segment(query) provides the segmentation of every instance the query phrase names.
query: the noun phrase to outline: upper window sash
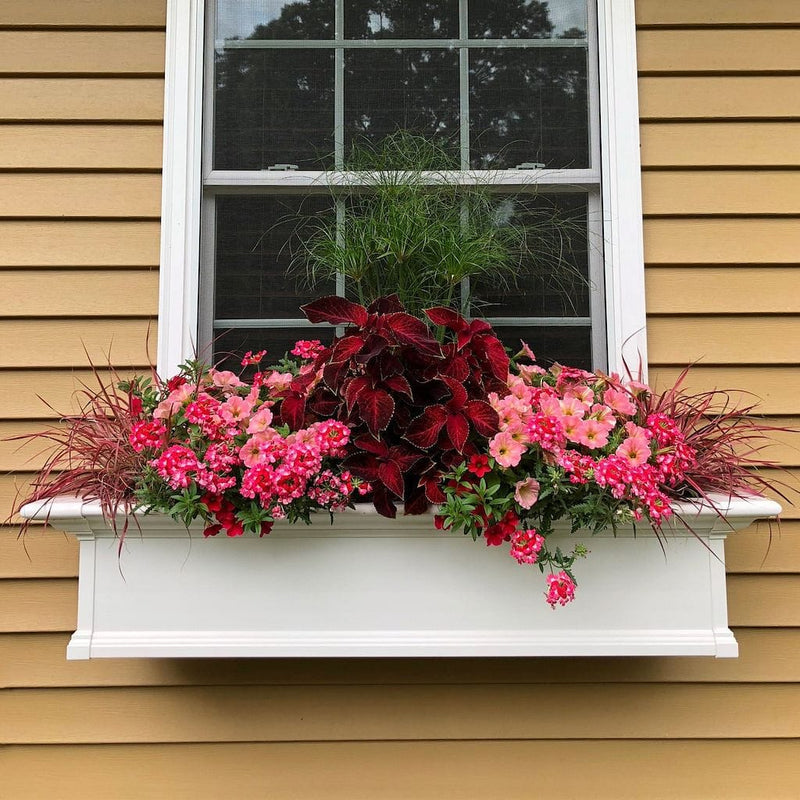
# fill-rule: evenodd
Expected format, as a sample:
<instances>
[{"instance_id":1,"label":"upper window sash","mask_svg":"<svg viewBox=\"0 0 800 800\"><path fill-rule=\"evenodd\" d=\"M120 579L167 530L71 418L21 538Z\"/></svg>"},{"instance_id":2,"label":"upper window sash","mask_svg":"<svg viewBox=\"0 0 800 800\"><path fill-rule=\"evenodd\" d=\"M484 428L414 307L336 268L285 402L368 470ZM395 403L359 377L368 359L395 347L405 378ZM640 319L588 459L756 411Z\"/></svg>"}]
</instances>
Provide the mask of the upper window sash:
<instances>
[{"instance_id":1,"label":"upper window sash","mask_svg":"<svg viewBox=\"0 0 800 800\"><path fill-rule=\"evenodd\" d=\"M589 58L590 82L599 86L599 125L592 125L592 170L496 171L503 185L517 187L536 183L540 187L597 187L601 172L602 179L608 368L621 371L625 364L646 366L646 353L638 119L633 0L598 0L597 23L599 59ZM167 0L167 57L165 75L164 153L158 367L162 374L171 374L181 361L195 352L198 322L198 281L200 257L200 202L203 188L202 147L204 4L202 0ZM205 184L216 192L228 187L307 186L320 181L320 173L273 173L260 171L209 173ZM367 39L364 48L376 43Z\"/></svg>"}]
</instances>

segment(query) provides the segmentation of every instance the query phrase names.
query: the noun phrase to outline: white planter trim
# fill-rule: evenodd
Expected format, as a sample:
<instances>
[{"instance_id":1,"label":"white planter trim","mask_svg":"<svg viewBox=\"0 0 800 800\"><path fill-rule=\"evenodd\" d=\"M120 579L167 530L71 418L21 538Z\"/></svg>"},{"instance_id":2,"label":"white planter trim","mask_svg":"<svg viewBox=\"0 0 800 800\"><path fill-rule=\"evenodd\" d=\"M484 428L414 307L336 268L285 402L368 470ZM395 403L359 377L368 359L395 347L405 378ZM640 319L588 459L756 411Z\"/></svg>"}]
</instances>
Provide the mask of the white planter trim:
<instances>
[{"instance_id":1,"label":"white planter trim","mask_svg":"<svg viewBox=\"0 0 800 800\"><path fill-rule=\"evenodd\" d=\"M199 525L188 531L162 515L139 516L129 529L120 559L116 534L106 525L97 503L65 498L24 507L23 515L75 534L80 542L78 629L70 641L66 657L248 657L712 655L735 658L738 646L728 627L723 545L726 534L781 511L777 503L755 496L746 500L722 498L718 506L726 521L708 506L683 503L675 507L693 531L676 522L665 529L664 550L648 528L571 537L587 544L592 554L575 566L580 588L572 605L551 611L543 599L544 580L536 567L516 565L503 548L488 548L463 536L434 531L430 516L385 520L367 506L337 516L333 528L324 516L312 526L277 524L271 536L204 539Z\"/></svg>"}]
</instances>

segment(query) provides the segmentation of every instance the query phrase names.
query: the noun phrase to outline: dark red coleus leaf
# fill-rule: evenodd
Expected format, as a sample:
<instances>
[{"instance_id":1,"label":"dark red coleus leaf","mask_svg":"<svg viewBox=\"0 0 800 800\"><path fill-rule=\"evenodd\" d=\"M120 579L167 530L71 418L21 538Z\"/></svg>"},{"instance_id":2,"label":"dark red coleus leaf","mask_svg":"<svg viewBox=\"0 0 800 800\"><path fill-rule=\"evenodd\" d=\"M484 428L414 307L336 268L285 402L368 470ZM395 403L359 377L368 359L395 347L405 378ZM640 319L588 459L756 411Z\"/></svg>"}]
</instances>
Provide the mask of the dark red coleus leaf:
<instances>
[{"instance_id":1,"label":"dark red coleus leaf","mask_svg":"<svg viewBox=\"0 0 800 800\"><path fill-rule=\"evenodd\" d=\"M404 492L404 483L402 470L394 461L387 461L380 464L378 472L378 479L396 496L402 499Z\"/></svg>"},{"instance_id":2,"label":"dark red coleus leaf","mask_svg":"<svg viewBox=\"0 0 800 800\"><path fill-rule=\"evenodd\" d=\"M282 400L280 414L283 421L286 424L293 430L297 430L302 428L305 420L306 400L306 396L295 393L291 393Z\"/></svg>"},{"instance_id":3,"label":"dark red coleus leaf","mask_svg":"<svg viewBox=\"0 0 800 800\"><path fill-rule=\"evenodd\" d=\"M398 343L410 345L419 351L427 354L436 355L441 354L441 348L438 342L432 337L428 328L423 321L406 313L398 312L383 316L383 322Z\"/></svg>"},{"instance_id":4,"label":"dark red coleus leaf","mask_svg":"<svg viewBox=\"0 0 800 800\"><path fill-rule=\"evenodd\" d=\"M436 443L439 433L447 421L448 412L443 405L430 406L419 416L411 421L407 429L405 438L414 445L423 449L428 449Z\"/></svg>"},{"instance_id":5,"label":"dark red coleus leaf","mask_svg":"<svg viewBox=\"0 0 800 800\"><path fill-rule=\"evenodd\" d=\"M389 457L393 462L397 464L404 473L411 469L420 459L424 457L424 454L405 445L401 444L390 448Z\"/></svg>"},{"instance_id":6,"label":"dark red coleus leaf","mask_svg":"<svg viewBox=\"0 0 800 800\"><path fill-rule=\"evenodd\" d=\"M380 515L394 519L396 515L397 510L385 486L381 483L376 483L373 488L373 504Z\"/></svg>"},{"instance_id":7,"label":"dark red coleus leaf","mask_svg":"<svg viewBox=\"0 0 800 800\"><path fill-rule=\"evenodd\" d=\"M354 360L360 364L366 364L387 349L391 344L388 337L380 333L371 333L367 337L364 346L361 351Z\"/></svg>"},{"instance_id":8,"label":"dark red coleus leaf","mask_svg":"<svg viewBox=\"0 0 800 800\"><path fill-rule=\"evenodd\" d=\"M366 324L368 317L367 309L342 297L336 296L327 296L300 307L311 323L327 322L335 325L342 324L350 324L361 326Z\"/></svg>"},{"instance_id":9,"label":"dark red coleus leaf","mask_svg":"<svg viewBox=\"0 0 800 800\"><path fill-rule=\"evenodd\" d=\"M307 408L316 415L322 418L329 418L334 416L339 407L340 403L337 397L329 393L315 395L307 405Z\"/></svg>"},{"instance_id":10,"label":"dark red coleus leaf","mask_svg":"<svg viewBox=\"0 0 800 800\"><path fill-rule=\"evenodd\" d=\"M329 363L324 366L323 371L323 381L329 389L338 393L342 378L347 374L349 364L346 362L340 362L338 363Z\"/></svg>"},{"instance_id":11,"label":"dark red coleus leaf","mask_svg":"<svg viewBox=\"0 0 800 800\"><path fill-rule=\"evenodd\" d=\"M369 387L358 394L356 401L361 417L373 434L377 434L388 426L395 409L395 401L386 391Z\"/></svg>"},{"instance_id":12,"label":"dark red coleus leaf","mask_svg":"<svg viewBox=\"0 0 800 800\"><path fill-rule=\"evenodd\" d=\"M447 386L451 394L451 398L447 405L451 411L457 411L462 409L467 401L468 397L467 391L462 383L451 378L445 377L442 379Z\"/></svg>"},{"instance_id":13,"label":"dark red coleus leaf","mask_svg":"<svg viewBox=\"0 0 800 800\"><path fill-rule=\"evenodd\" d=\"M424 489L426 498L431 503L438 504L446 502L446 497L441 486L442 481L439 472L434 473L436 474L424 476L419 483Z\"/></svg>"},{"instance_id":14,"label":"dark red coleus leaf","mask_svg":"<svg viewBox=\"0 0 800 800\"><path fill-rule=\"evenodd\" d=\"M358 397L362 391L372 386L370 379L364 376L358 376L350 380L344 388L343 393L348 413L352 411Z\"/></svg>"},{"instance_id":15,"label":"dark red coleus leaf","mask_svg":"<svg viewBox=\"0 0 800 800\"><path fill-rule=\"evenodd\" d=\"M411 387L407 379L401 375L393 375L383 380L383 388L395 392L405 395L410 398L412 397L412 392Z\"/></svg>"},{"instance_id":16,"label":"dark red coleus leaf","mask_svg":"<svg viewBox=\"0 0 800 800\"><path fill-rule=\"evenodd\" d=\"M384 441L368 435L363 435L355 438L353 441L354 446L362 450L380 457L385 458L389 456L389 447Z\"/></svg>"},{"instance_id":17,"label":"dark red coleus leaf","mask_svg":"<svg viewBox=\"0 0 800 800\"><path fill-rule=\"evenodd\" d=\"M447 419L446 426L447 434L454 447L459 453L463 452L469 433L469 423L466 417L459 412L449 414Z\"/></svg>"},{"instance_id":18,"label":"dark red coleus leaf","mask_svg":"<svg viewBox=\"0 0 800 800\"><path fill-rule=\"evenodd\" d=\"M485 362L485 366L495 378L504 381L507 379L510 360L502 344L499 339L492 335L481 334L473 338L473 346L477 354L482 357Z\"/></svg>"},{"instance_id":19,"label":"dark red coleus leaf","mask_svg":"<svg viewBox=\"0 0 800 800\"><path fill-rule=\"evenodd\" d=\"M360 352L364 347L366 341L364 337L357 335L348 335L337 340L334 345L330 357L330 362L337 363L345 361Z\"/></svg>"},{"instance_id":20,"label":"dark red coleus leaf","mask_svg":"<svg viewBox=\"0 0 800 800\"><path fill-rule=\"evenodd\" d=\"M409 491L405 499L404 510L404 515L418 515L426 512L429 506L424 490L418 487Z\"/></svg>"},{"instance_id":21,"label":"dark red coleus leaf","mask_svg":"<svg viewBox=\"0 0 800 800\"><path fill-rule=\"evenodd\" d=\"M460 331L467 328L468 324L462 315L453 309L445 307L436 307L425 310L426 315L434 324L443 326L453 331Z\"/></svg>"},{"instance_id":22,"label":"dark red coleus leaf","mask_svg":"<svg viewBox=\"0 0 800 800\"><path fill-rule=\"evenodd\" d=\"M455 355L447 360L442 366L441 371L442 375L462 382L466 380L470 375L470 371L468 363L465 358L459 355Z\"/></svg>"},{"instance_id":23,"label":"dark red coleus leaf","mask_svg":"<svg viewBox=\"0 0 800 800\"><path fill-rule=\"evenodd\" d=\"M464 411L478 434L487 437L492 437L498 432L499 426L499 416L489 403L479 400L471 400L466 403L464 407Z\"/></svg>"},{"instance_id":24,"label":"dark red coleus leaf","mask_svg":"<svg viewBox=\"0 0 800 800\"><path fill-rule=\"evenodd\" d=\"M369 453L362 452L349 455L342 463L343 467L359 478L374 483L379 480L379 472L380 462L375 456Z\"/></svg>"}]
</instances>

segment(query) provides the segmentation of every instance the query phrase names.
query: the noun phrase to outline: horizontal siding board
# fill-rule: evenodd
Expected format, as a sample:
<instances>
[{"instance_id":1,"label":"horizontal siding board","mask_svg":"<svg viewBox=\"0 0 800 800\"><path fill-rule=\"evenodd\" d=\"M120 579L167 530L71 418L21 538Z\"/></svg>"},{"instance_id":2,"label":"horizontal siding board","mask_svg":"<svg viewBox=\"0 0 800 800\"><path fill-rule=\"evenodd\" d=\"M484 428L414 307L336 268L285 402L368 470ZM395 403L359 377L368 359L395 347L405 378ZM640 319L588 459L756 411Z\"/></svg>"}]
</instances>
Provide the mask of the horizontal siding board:
<instances>
[{"instance_id":1,"label":"horizontal siding board","mask_svg":"<svg viewBox=\"0 0 800 800\"><path fill-rule=\"evenodd\" d=\"M0 296L0 317L40 317L63 316L82 317L105 316L155 316L158 311L158 270L99 270L0 270L0 284L5 289Z\"/></svg>"},{"instance_id":2,"label":"horizontal siding board","mask_svg":"<svg viewBox=\"0 0 800 800\"><path fill-rule=\"evenodd\" d=\"M7 370L0 372L0 419L49 419L76 412L80 406L80 397L75 394L85 387L96 388L99 383L89 368L78 369L38 370ZM111 385L115 379L106 369L98 372L104 385ZM119 378L123 379L130 376L131 370L121 369Z\"/></svg>"},{"instance_id":3,"label":"horizontal siding board","mask_svg":"<svg viewBox=\"0 0 800 800\"><path fill-rule=\"evenodd\" d=\"M647 312L658 314L714 314L735 313L800 314L800 269L787 267L705 267L652 267L645 270ZM676 304L675 297L680 297L680 303Z\"/></svg>"},{"instance_id":4,"label":"horizontal siding board","mask_svg":"<svg viewBox=\"0 0 800 800\"><path fill-rule=\"evenodd\" d=\"M651 123L640 126L642 165L648 167L800 167L800 123L788 122L759 122L755 123L735 122L715 122L711 123Z\"/></svg>"},{"instance_id":5,"label":"horizontal siding board","mask_svg":"<svg viewBox=\"0 0 800 800\"><path fill-rule=\"evenodd\" d=\"M124 218L129 217L148 217L158 219L160 215L161 189L161 176L154 174L89 174L8 173L0 175L0 217L57 217L61 218L100 217Z\"/></svg>"},{"instance_id":6,"label":"horizontal siding board","mask_svg":"<svg viewBox=\"0 0 800 800\"><path fill-rule=\"evenodd\" d=\"M99 120L150 122L161 122L163 113L164 85L162 78L29 78L23 79L0 79L0 118L11 121L76 121Z\"/></svg>"},{"instance_id":7,"label":"horizontal siding board","mask_svg":"<svg viewBox=\"0 0 800 800\"><path fill-rule=\"evenodd\" d=\"M740 30L717 29L713 30L641 30L637 35L638 71L646 73L697 72L709 73L746 72L798 72L797 53L800 49L800 29Z\"/></svg>"},{"instance_id":8,"label":"horizontal siding board","mask_svg":"<svg viewBox=\"0 0 800 800\"><path fill-rule=\"evenodd\" d=\"M90 267L126 267L130 266L157 267L159 263L160 227L159 222L141 221L75 221L71 220L25 221L0 221L0 241L4 242L0 255L0 267L14 267L47 268L65 266Z\"/></svg>"},{"instance_id":9,"label":"horizontal siding board","mask_svg":"<svg viewBox=\"0 0 800 800\"><path fill-rule=\"evenodd\" d=\"M725 555L726 569L731 573L800 573L800 522L788 521L779 524L763 522L748 529L728 536L725 543Z\"/></svg>"},{"instance_id":10,"label":"horizontal siding board","mask_svg":"<svg viewBox=\"0 0 800 800\"><path fill-rule=\"evenodd\" d=\"M800 25L800 7L795 0L716 0L672 0L668 4L658 0L636 0L636 21L638 25L670 26L693 25Z\"/></svg>"},{"instance_id":11,"label":"horizontal siding board","mask_svg":"<svg viewBox=\"0 0 800 800\"><path fill-rule=\"evenodd\" d=\"M675 215L679 216L744 214L752 216L800 214L800 171L719 171L705 172L694 170L644 172L642 176L643 204L645 215Z\"/></svg>"},{"instance_id":12,"label":"horizontal siding board","mask_svg":"<svg viewBox=\"0 0 800 800\"><path fill-rule=\"evenodd\" d=\"M127 27L164 25L166 11L165 0L139 0L129 3L120 3L115 0L59 0L55 3L51 0L0 0L0 23L4 26L83 27L100 26Z\"/></svg>"},{"instance_id":13,"label":"horizontal siding board","mask_svg":"<svg viewBox=\"0 0 800 800\"><path fill-rule=\"evenodd\" d=\"M75 631L77 619L77 580L73 579L47 578L49 579L0 579L0 633L33 631L52 632Z\"/></svg>"},{"instance_id":14,"label":"horizontal siding board","mask_svg":"<svg viewBox=\"0 0 800 800\"><path fill-rule=\"evenodd\" d=\"M213 800L234 795L241 800L268 797L272 800L377 800L439 800L458 797L464 800L529 800L533 797L559 796L579 800L638 800L655 797L754 800L795 798L800 775L796 741L639 741L547 741L534 741L293 743L83 746L10 746L0 753L7 789L14 800L40 800L45 797L138 800L143 797L168 797L172 800ZM566 750L574 768L542 768L538 765L563 765Z\"/></svg>"},{"instance_id":15,"label":"horizontal siding board","mask_svg":"<svg viewBox=\"0 0 800 800\"><path fill-rule=\"evenodd\" d=\"M48 527L40 526L31 526L23 537L18 526L0 526L0 579L19 578L72 578L77 576L78 562L78 543L74 537Z\"/></svg>"},{"instance_id":16,"label":"horizontal siding board","mask_svg":"<svg viewBox=\"0 0 800 800\"><path fill-rule=\"evenodd\" d=\"M641 77L639 81L639 110L641 119L739 119L800 118L800 76L791 75L763 76L665 76Z\"/></svg>"},{"instance_id":17,"label":"horizontal siding board","mask_svg":"<svg viewBox=\"0 0 800 800\"><path fill-rule=\"evenodd\" d=\"M584 800L636 800L651 797L753 800L793 798L800 774L796 757L797 742L748 740L675 742L629 740L624 743L596 741L562 741L380 742L79 746L11 746L0 755L9 792L17 800L40 800L44 797L138 799L142 797L168 797L172 800L208 800L231 796L233 784L240 800L268 797L272 800L358 800L365 798L387 800L438 800L455 797L471 800L528 800L532 797L558 796ZM532 769L529 765L560 765L567 747L570 761L581 766L575 769Z\"/></svg>"},{"instance_id":18,"label":"horizontal siding board","mask_svg":"<svg viewBox=\"0 0 800 800\"><path fill-rule=\"evenodd\" d=\"M492 659L490 670L485 659L96 659L70 662L64 658L70 633L8 633L0 635L0 685L11 688L62 687L265 685L316 685L445 684L527 684L709 682L713 683L760 682L788 683L800 681L800 660L796 657L800 643L800 628L743 628L734 631L741 651L738 659L669 657Z\"/></svg>"},{"instance_id":19,"label":"horizontal siding board","mask_svg":"<svg viewBox=\"0 0 800 800\"><path fill-rule=\"evenodd\" d=\"M25 342L25 348L4 348L0 355L0 368L86 366L91 363L101 366L110 362L117 365L133 366L154 361L157 336L155 320L142 319L90 320L52 319L45 322L33 319L17 320L0 320L0 340ZM48 385L41 384L36 387L40 394L47 395Z\"/></svg>"},{"instance_id":20,"label":"horizontal siding board","mask_svg":"<svg viewBox=\"0 0 800 800\"><path fill-rule=\"evenodd\" d=\"M729 574L727 578L729 619L732 626L769 627L800 626L800 576L792 575L781 575Z\"/></svg>"},{"instance_id":21,"label":"horizontal siding board","mask_svg":"<svg viewBox=\"0 0 800 800\"><path fill-rule=\"evenodd\" d=\"M153 31L136 32L82 31L19 31L0 31L0 74L29 75L105 74L110 75L158 75L164 72L164 33Z\"/></svg>"},{"instance_id":22,"label":"horizontal siding board","mask_svg":"<svg viewBox=\"0 0 800 800\"><path fill-rule=\"evenodd\" d=\"M644 250L646 263L653 264L719 265L778 264L796 265L800 250L800 227L796 219L713 219L657 219L644 220Z\"/></svg>"},{"instance_id":23,"label":"horizontal siding board","mask_svg":"<svg viewBox=\"0 0 800 800\"><path fill-rule=\"evenodd\" d=\"M762 316L658 316L649 318L647 328L649 359L653 364L686 364L700 360L705 364L790 363L797 364L800 360L800 318L793 316L778 317Z\"/></svg>"},{"instance_id":24,"label":"horizontal siding board","mask_svg":"<svg viewBox=\"0 0 800 800\"><path fill-rule=\"evenodd\" d=\"M162 130L160 125L27 125L0 125L0 169L30 170L61 169L117 169L160 170L162 165Z\"/></svg>"},{"instance_id":25,"label":"horizontal siding board","mask_svg":"<svg viewBox=\"0 0 800 800\"><path fill-rule=\"evenodd\" d=\"M800 686L783 684L701 684L431 685L228 687L191 687L103 689L8 689L0 697L0 713L5 744L252 741L357 741L368 740L560 738L564 739L781 738L800 737Z\"/></svg>"}]
</instances>

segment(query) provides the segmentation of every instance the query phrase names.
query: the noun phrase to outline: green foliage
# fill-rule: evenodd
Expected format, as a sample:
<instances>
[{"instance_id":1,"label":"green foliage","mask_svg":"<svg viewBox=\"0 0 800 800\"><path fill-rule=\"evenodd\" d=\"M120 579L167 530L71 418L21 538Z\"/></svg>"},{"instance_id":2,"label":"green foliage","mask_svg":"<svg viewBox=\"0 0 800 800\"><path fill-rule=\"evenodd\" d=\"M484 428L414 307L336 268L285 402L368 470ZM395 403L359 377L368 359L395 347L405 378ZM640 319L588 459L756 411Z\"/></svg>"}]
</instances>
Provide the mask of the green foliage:
<instances>
[{"instance_id":1,"label":"green foliage","mask_svg":"<svg viewBox=\"0 0 800 800\"><path fill-rule=\"evenodd\" d=\"M294 255L292 271L303 275L312 289L343 275L347 293L364 305L386 295L397 294L409 313L420 316L423 309L434 306L463 307L479 303L479 298L469 295L468 286L485 285L495 291L513 286L524 260L550 270L557 263L563 273L573 269L564 265L565 239L570 233L570 221L557 219L555 213L543 212L523 227L512 215L513 198L491 192L487 184L455 186L447 176L460 167L451 147L400 130L377 145L366 143L355 146L345 168L358 173L359 187L335 190L337 199L345 201L346 210L339 220L316 218L309 223L313 232Z\"/></svg>"}]
</instances>

